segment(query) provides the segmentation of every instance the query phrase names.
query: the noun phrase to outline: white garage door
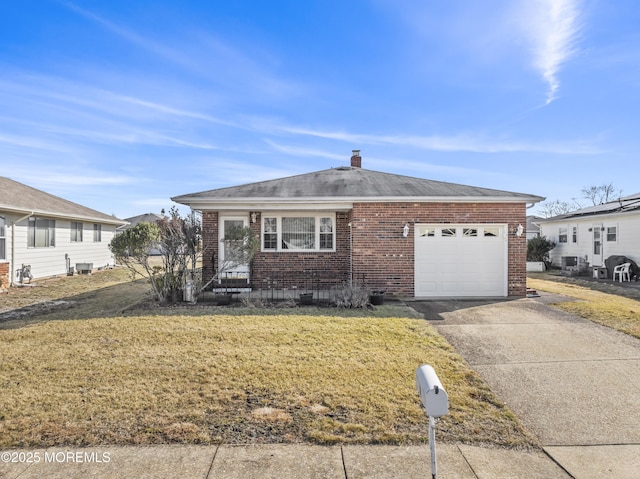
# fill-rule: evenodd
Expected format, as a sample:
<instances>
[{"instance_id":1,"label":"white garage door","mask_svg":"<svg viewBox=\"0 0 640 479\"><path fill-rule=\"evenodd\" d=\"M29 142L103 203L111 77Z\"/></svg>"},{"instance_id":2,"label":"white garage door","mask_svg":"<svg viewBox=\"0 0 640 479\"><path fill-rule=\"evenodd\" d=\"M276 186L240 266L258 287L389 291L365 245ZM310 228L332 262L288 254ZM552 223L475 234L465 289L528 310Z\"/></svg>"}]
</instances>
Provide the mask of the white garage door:
<instances>
[{"instance_id":1,"label":"white garage door","mask_svg":"<svg viewBox=\"0 0 640 479\"><path fill-rule=\"evenodd\" d=\"M440 225L419 224L415 226L415 297L472 297L507 296L507 225Z\"/></svg>"}]
</instances>

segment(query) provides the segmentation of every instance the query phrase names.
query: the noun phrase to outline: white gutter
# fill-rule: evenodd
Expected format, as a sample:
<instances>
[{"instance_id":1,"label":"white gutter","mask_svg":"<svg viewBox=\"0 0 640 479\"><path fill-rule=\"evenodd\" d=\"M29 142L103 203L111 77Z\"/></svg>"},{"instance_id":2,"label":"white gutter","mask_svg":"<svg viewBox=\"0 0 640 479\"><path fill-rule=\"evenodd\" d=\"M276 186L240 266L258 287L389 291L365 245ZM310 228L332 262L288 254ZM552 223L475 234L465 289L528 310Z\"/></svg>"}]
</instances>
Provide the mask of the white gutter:
<instances>
[{"instance_id":1,"label":"white gutter","mask_svg":"<svg viewBox=\"0 0 640 479\"><path fill-rule=\"evenodd\" d=\"M10 286L14 286L14 276L13 271L15 268L15 224L21 222L29 218L34 215L34 211L31 211L30 213L22 217L17 220L12 221L11 226L11 253L10 272L9 270L10 278Z\"/></svg>"}]
</instances>

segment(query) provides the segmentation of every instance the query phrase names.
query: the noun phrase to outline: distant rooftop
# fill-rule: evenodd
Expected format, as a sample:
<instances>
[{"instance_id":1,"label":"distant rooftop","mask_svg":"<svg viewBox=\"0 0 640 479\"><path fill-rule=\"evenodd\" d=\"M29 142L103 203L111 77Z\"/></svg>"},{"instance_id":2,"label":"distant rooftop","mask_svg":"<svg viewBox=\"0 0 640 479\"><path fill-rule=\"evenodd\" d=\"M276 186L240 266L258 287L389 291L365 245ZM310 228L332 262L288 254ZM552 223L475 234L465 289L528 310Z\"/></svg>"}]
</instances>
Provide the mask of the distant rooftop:
<instances>
[{"instance_id":1,"label":"distant rooftop","mask_svg":"<svg viewBox=\"0 0 640 479\"><path fill-rule=\"evenodd\" d=\"M605 203L580 209L564 214L540 220L540 222L554 221L581 217L602 215L607 214L632 212L640 209L640 193L636 193Z\"/></svg>"},{"instance_id":2,"label":"distant rooftop","mask_svg":"<svg viewBox=\"0 0 640 479\"><path fill-rule=\"evenodd\" d=\"M117 218L34 188L5 177L0 177L0 211L9 211L21 214L28 214L79 219L119 225L126 223Z\"/></svg>"}]
</instances>

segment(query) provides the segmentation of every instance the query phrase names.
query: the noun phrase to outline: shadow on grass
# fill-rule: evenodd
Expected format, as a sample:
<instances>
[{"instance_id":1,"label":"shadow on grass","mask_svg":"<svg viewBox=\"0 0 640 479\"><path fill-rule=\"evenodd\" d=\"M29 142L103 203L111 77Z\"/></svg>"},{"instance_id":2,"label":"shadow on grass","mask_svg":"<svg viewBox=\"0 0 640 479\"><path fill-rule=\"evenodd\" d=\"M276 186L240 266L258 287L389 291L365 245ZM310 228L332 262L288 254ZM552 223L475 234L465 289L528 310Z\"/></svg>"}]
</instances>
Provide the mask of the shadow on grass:
<instances>
[{"instance_id":1,"label":"shadow on grass","mask_svg":"<svg viewBox=\"0 0 640 479\"><path fill-rule=\"evenodd\" d=\"M25 306L10 310L0 314L0 329L15 329L47 321L62 320L73 320L90 319L122 315L129 309L151 298L150 286L147 279L136 280L98 288L77 294L54 299L48 299Z\"/></svg>"},{"instance_id":2,"label":"shadow on grass","mask_svg":"<svg viewBox=\"0 0 640 479\"><path fill-rule=\"evenodd\" d=\"M522 298L498 298L476 299L453 299L426 300L422 301L413 301L408 304L426 320L431 321L436 321L445 320L445 314L448 313L472 308L514 301Z\"/></svg>"}]
</instances>

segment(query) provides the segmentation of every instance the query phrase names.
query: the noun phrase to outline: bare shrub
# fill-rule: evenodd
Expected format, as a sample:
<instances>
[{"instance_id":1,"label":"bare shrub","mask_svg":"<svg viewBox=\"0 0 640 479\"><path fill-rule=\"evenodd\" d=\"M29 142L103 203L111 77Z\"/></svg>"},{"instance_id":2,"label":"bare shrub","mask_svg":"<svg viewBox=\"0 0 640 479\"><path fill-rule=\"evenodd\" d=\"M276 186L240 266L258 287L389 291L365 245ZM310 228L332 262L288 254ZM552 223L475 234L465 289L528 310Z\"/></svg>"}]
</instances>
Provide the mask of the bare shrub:
<instances>
[{"instance_id":1,"label":"bare shrub","mask_svg":"<svg viewBox=\"0 0 640 479\"><path fill-rule=\"evenodd\" d=\"M365 308L369 306L369 290L360 285L350 285L344 282L341 287L337 288L332 291L332 299L338 308L350 309L359 308Z\"/></svg>"}]
</instances>

